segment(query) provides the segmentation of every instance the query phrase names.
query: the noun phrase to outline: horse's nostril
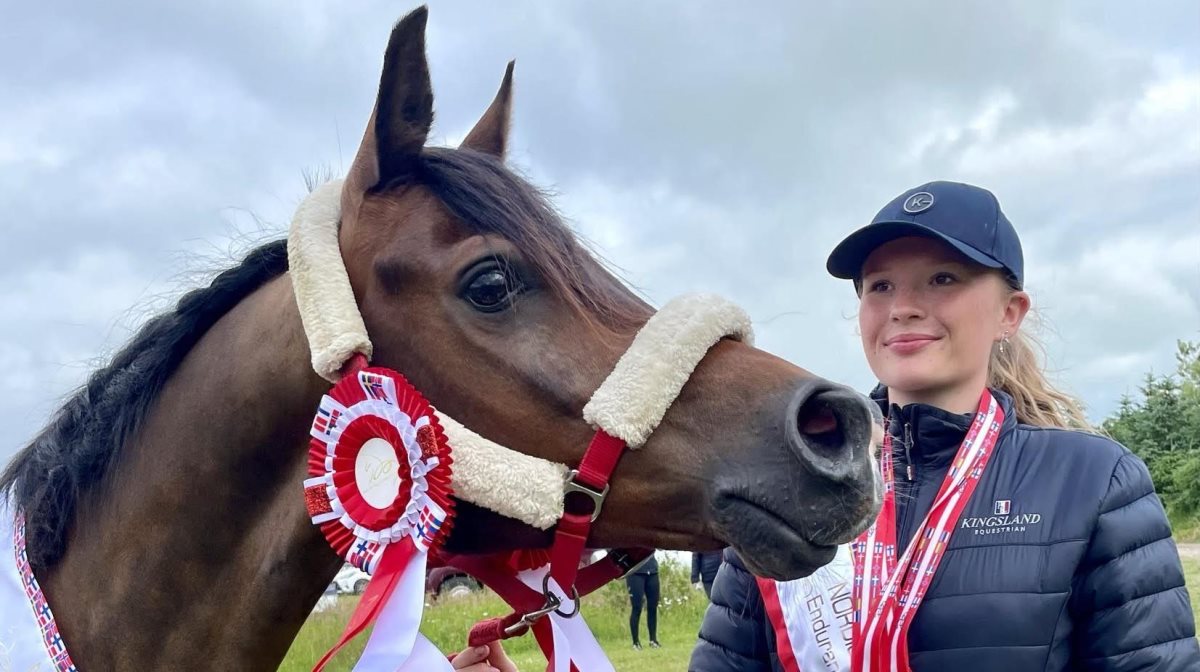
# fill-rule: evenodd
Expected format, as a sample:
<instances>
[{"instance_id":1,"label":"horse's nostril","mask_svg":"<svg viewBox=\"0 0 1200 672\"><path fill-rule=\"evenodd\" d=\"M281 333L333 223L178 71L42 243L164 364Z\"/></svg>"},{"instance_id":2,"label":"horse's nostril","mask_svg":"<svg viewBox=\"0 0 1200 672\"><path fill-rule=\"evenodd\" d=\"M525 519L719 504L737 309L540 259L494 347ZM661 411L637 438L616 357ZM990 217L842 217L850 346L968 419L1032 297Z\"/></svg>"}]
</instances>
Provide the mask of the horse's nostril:
<instances>
[{"instance_id":1,"label":"horse's nostril","mask_svg":"<svg viewBox=\"0 0 1200 672\"><path fill-rule=\"evenodd\" d=\"M818 451L830 459L836 460L849 457L846 450L847 441L843 428L843 420L838 416L842 409L823 397L823 392L810 397L808 401L801 404L797 412L797 429L800 436L813 451Z\"/></svg>"},{"instance_id":2,"label":"horse's nostril","mask_svg":"<svg viewBox=\"0 0 1200 672\"><path fill-rule=\"evenodd\" d=\"M801 433L810 436L826 434L835 431L838 426L838 420L832 408L822 402L814 409L811 404L801 406L798 421L798 426Z\"/></svg>"},{"instance_id":3,"label":"horse's nostril","mask_svg":"<svg viewBox=\"0 0 1200 672\"><path fill-rule=\"evenodd\" d=\"M794 394L785 417L787 446L801 467L793 478L796 488L803 490L809 499L812 512L820 512L816 519L802 520L799 525L808 540L818 544L841 544L854 537L869 518L877 500L870 447L874 425L870 402L866 397L846 387L816 378L805 382Z\"/></svg>"},{"instance_id":4,"label":"horse's nostril","mask_svg":"<svg viewBox=\"0 0 1200 672\"><path fill-rule=\"evenodd\" d=\"M819 477L836 481L853 480L861 475L860 464L865 457L870 434L870 411L863 397L848 389L820 381L800 390L790 405L787 436L793 450L810 472Z\"/></svg>"}]
</instances>

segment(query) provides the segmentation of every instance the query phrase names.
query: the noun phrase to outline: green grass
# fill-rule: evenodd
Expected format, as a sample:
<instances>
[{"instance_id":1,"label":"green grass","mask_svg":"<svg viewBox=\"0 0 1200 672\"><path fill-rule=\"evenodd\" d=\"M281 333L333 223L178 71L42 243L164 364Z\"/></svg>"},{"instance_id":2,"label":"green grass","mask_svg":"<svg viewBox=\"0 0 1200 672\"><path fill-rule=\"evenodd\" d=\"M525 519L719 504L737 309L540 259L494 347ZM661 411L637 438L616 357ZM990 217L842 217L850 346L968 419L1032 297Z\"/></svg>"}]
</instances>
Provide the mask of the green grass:
<instances>
[{"instance_id":1,"label":"green grass","mask_svg":"<svg viewBox=\"0 0 1200 672\"><path fill-rule=\"evenodd\" d=\"M689 586L686 569L660 560L661 598L658 611L658 636L662 649L632 650L628 627L629 599L624 582L612 582L583 601L582 614L617 671L682 670L686 668L707 603L704 593ZM460 651L465 646L467 630L480 619L507 614L508 610L502 600L489 591L465 598L427 603L421 630L442 652ZM279 669L283 672L308 672L319 658L339 637L358 599L344 595L336 608L312 616L302 629ZM531 635L506 641L505 648L522 672L544 670L545 660ZM351 670L368 638L361 635L343 649L325 669L334 672ZM648 641L644 611L640 625L642 643L645 648Z\"/></svg>"},{"instance_id":2,"label":"green grass","mask_svg":"<svg viewBox=\"0 0 1200 672\"><path fill-rule=\"evenodd\" d=\"M1177 543L1193 543L1200 542L1200 516L1193 514L1188 515L1178 514L1169 510L1168 516L1172 529L1174 537Z\"/></svg>"},{"instance_id":3,"label":"green grass","mask_svg":"<svg viewBox=\"0 0 1200 672\"><path fill-rule=\"evenodd\" d=\"M1185 558L1183 564L1186 584L1190 595L1192 608L1196 623L1200 623L1200 560L1195 559Z\"/></svg>"},{"instance_id":4,"label":"green grass","mask_svg":"<svg viewBox=\"0 0 1200 672\"><path fill-rule=\"evenodd\" d=\"M583 615L617 671L685 670L707 602L703 593L690 588L685 570L668 562L661 562L662 596L659 611L659 639L664 648L632 651L628 630L629 601L624 582L610 584L583 601ZM506 606L496 595L486 592L469 597L426 605L422 630L442 651L460 651L465 645L466 632L478 620L508 613ZM281 672L308 672L316 661L339 636L358 598L342 597L335 609L312 616L301 631L280 668ZM522 672L545 670L544 660L531 635L505 642L506 649ZM1196 621L1200 623L1200 559L1184 558L1183 565ZM339 654L326 669L335 672L349 671L366 641L366 635L361 635ZM643 615L641 627L643 645L648 643Z\"/></svg>"}]
</instances>

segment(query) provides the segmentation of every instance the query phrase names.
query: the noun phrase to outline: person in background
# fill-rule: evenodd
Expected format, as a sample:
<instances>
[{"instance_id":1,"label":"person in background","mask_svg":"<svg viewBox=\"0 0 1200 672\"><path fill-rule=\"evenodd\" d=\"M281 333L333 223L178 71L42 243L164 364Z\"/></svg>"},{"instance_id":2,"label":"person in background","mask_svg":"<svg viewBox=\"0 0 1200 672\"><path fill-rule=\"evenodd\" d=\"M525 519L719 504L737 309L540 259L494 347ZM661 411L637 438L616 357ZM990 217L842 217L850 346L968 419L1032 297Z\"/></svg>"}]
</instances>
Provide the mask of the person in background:
<instances>
[{"instance_id":1,"label":"person in background","mask_svg":"<svg viewBox=\"0 0 1200 672\"><path fill-rule=\"evenodd\" d=\"M647 560L626 577L631 603L630 626L633 648L640 651L639 625L643 604L646 608L646 619L649 637L649 647L658 649L660 645L657 639L657 608L660 596L660 588L657 558L652 554Z\"/></svg>"},{"instance_id":2,"label":"person in background","mask_svg":"<svg viewBox=\"0 0 1200 672\"><path fill-rule=\"evenodd\" d=\"M711 590L722 561L722 551L711 551L707 552L692 552L691 583L698 588L702 585L706 596L711 599Z\"/></svg>"}]
</instances>

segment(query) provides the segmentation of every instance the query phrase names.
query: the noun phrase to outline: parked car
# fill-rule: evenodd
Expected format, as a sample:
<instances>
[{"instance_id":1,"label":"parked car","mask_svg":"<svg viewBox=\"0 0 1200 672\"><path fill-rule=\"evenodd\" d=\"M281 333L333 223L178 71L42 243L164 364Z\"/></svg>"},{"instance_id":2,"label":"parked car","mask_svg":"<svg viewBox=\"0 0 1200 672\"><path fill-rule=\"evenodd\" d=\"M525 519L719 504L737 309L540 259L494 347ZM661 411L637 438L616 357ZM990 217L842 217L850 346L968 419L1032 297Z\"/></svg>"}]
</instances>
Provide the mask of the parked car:
<instances>
[{"instance_id":1,"label":"parked car","mask_svg":"<svg viewBox=\"0 0 1200 672\"><path fill-rule=\"evenodd\" d=\"M312 613L318 613L323 612L336 606L338 593L336 584L331 582L317 602L313 609Z\"/></svg>"},{"instance_id":2,"label":"parked car","mask_svg":"<svg viewBox=\"0 0 1200 672\"><path fill-rule=\"evenodd\" d=\"M337 588L338 593L343 594L361 594L365 589L370 579L370 575L347 563L339 571L335 577L334 582Z\"/></svg>"},{"instance_id":3,"label":"parked car","mask_svg":"<svg viewBox=\"0 0 1200 672\"><path fill-rule=\"evenodd\" d=\"M456 598L464 596L476 591L482 590L483 586L480 582L458 569L451 567L439 567L427 571L425 587L427 593L431 593L438 598Z\"/></svg>"},{"instance_id":4,"label":"parked car","mask_svg":"<svg viewBox=\"0 0 1200 672\"><path fill-rule=\"evenodd\" d=\"M431 593L436 597L450 597L457 598L482 589L482 584L478 581L460 570L450 567L439 567L429 570L426 575L425 587L426 593ZM333 582L339 594L362 594L366 588L371 576L349 564L345 564L337 574Z\"/></svg>"}]
</instances>

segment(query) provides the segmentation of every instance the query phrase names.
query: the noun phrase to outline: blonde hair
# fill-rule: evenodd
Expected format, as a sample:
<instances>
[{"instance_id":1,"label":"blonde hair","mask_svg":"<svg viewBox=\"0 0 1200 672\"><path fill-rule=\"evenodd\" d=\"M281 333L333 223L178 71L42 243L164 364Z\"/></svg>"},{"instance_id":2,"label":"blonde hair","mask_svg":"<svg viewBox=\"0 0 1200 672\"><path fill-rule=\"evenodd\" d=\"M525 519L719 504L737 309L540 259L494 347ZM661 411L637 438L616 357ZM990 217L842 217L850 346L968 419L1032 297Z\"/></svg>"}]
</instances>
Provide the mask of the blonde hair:
<instances>
[{"instance_id":1,"label":"blonde hair","mask_svg":"<svg viewBox=\"0 0 1200 672\"><path fill-rule=\"evenodd\" d=\"M1046 377L1042 363L1045 351L1038 338L1019 331L1010 338L1006 337L992 349L988 369L988 388L1001 390L1012 397L1018 422L1034 426L1073 429L1096 433L1096 430L1087 419L1081 404L1076 398L1055 388Z\"/></svg>"}]
</instances>

